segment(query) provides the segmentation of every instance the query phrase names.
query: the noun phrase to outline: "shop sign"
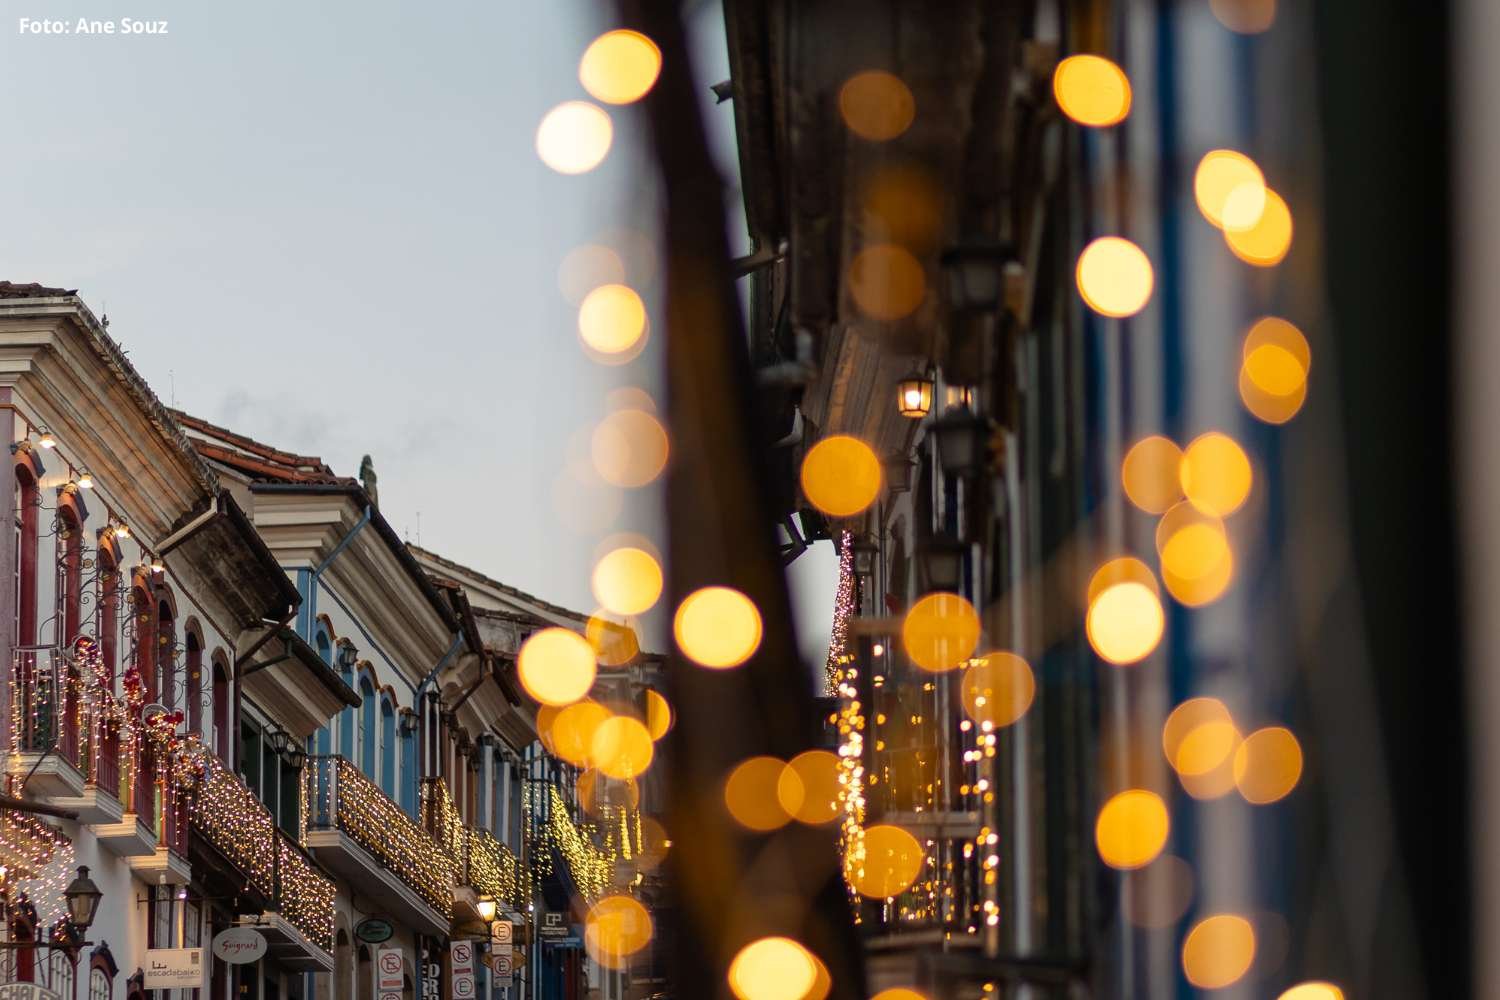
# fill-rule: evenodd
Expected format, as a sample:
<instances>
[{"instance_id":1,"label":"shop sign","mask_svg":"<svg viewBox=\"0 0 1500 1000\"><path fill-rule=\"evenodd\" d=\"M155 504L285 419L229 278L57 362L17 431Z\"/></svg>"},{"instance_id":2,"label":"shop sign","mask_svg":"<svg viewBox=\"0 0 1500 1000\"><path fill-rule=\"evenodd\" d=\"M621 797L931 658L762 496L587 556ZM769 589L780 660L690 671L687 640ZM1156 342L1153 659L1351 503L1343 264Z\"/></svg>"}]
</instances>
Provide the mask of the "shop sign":
<instances>
[{"instance_id":1,"label":"shop sign","mask_svg":"<svg viewBox=\"0 0 1500 1000\"><path fill-rule=\"evenodd\" d=\"M148 949L144 973L143 989L177 989L200 988L205 986L203 954L203 948L187 948L183 949Z\"/></svg>"},{"instance_id":2,"label":"shop sign","mask_svg":"<svg viewBox=\"0 0 1500 1000\"><path fill-rule=\"evenodd\" d=\"M356 938L366 943L373 944L380 944L391 939L394 934L394 926L389 920L382 917L370 917L361 921L355 926L354 933Z\"/></svg>"},{"instance_id":3,"label":"shop sign","mask_svg":"<svg viewBox=\"0 0 1500 1000\"><path fill-rule=\"evenodd\" d=\"M468 941L454 941L451 946L449 955L451 970L451 1000L472 1000L475 996L475 955L473 943Z\"/></svg>"},{"instance_id":4,"label":"shop sign","mask_svg":"<svg viewBox=\"0 0 1500 1000\"><path fill-rule=\"evenodd\" d=\"M562 938L571 935L572 928L567 919L568 915L565 911L544 911L537 929L538 936L543 939Z\"/></svg>"},{"instance_id":5,"label":"shop sign","mask_svg":"<svg viewBox=\"0 0 1500 1000\"><path fill-rule=\"evenodd\" d=\"M440 993L440 979L441 969L437 963L428 962L423 964L423 973L421 983L421 995L424 1000L438 1000Z\"/></svg>"},{"instance_id":6,"label":"shop sign","mask_svg":"<svg viewBox=\"0 0 1500 1000\"><path fill-rule=\"evenodd\" d=\"M233 927L220 932L211 942L211 951L214 957L230 965L244 964L256 961L267 953L267 944L263 935L250 927Z\"/></svg>"},{"instance_id":7,"label":"shop sign","mask_svg":"<svg viewBox=\"0 0 1500 1000\"><path fill-rule=\"evenodd\" d=\"M0 1000L63 1000L58 994L31 983L17 982L0 985Z\"/></svg>"},{"instance_id":8,"label":"shop sign","mask_svg":"<svg viewBox=\"0 0 1500 1000\"><path fill-rule=\"evenodd\" d=\"M377 950L375 967L376 971L376 1000L401 1000L404 983L404 953L399 947L383 946Z\"/></svg>"}]
</instances>

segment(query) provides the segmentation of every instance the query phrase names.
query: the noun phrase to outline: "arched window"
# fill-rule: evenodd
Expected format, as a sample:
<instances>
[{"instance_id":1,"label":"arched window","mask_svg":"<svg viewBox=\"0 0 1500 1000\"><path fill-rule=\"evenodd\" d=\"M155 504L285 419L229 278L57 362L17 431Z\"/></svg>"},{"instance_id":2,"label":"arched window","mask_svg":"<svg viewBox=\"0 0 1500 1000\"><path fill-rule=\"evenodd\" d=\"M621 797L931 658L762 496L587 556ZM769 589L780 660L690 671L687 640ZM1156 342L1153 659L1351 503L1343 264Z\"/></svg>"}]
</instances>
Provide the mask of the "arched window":
<instances>
[{"instance_id":1,"label":"arched window","mask_svg":"<svg viewBox=\"0 0 1500 1000\"><path fill-rule=\"evenodd\" d=\"M36 641L37 613L37 581L39 494L36 479L29 468L18 464L16 468L16 508L14 545L16 574L15 583L15 611L14 632L17 645L34 645Z\"/></svg>"},{"instance_id":2,"label":"arched window","mask_svg":"<svg viewBox=\"0 0 1500 1000\"><path fill-rule=\"evenodd\" d=\"M68 649L77 636L81 624L83 541L83 530L76 511L71 506L60 506L59 517L61 533L58 553L60 584L59 614L61 627L59 644Z\"/></svg>"},{"instance_id":3,"label":"arched window","mask_svg":"<svg viewBox=\"0 0 1500 1000\"><path fill-rule=\"evenodd\" d=\"M417 810L416 728L414 715L408 718L404 712L403 719L407 724L401 727L400 738L401 779L400 784L400 803L408 814L415 817Z\"/></svg>"},{"instance_id":4,"label":"arched window","mask_svg":"<svg viewBox=\"0 0 1500 1000\"><path fill-rule=\"evenodd\" d=\"M373 779L377 777L377 762L375 752L375 744L377 728L376 712L377 708L376 693L373 684L368 674L361 673L359 689L362 701L358 716L358 766L365 774Z\"/></svg>"},{"instance_id":5,"label":"arched window","mask_svg":"<svg viewBox=\"0 0 1500 1000\"><path fill-rule=\"evenodd\" d=\"M160 686L160 702L169 709L176 708L178 695L175 658L176 632L173 611L167 600L160 600L157 608L156 653Z\"/></svg>"},{"instance_id":6,"label":"arched window","mask_svg":"<svg viewBox=\"0 0 1500 1000\"><path fill-rule=\"evenodd\" d=\"M185 662L187 698L186 713L189 732L201 734L203 687L202 639L194 623L190 621L185 633Z\"/></svg>"},{"instance_id":7,"label":"arched window","mask_svg":"<svg viewBox=\"0 0 1500 1000\"><path fill-rule=\"evenodd\" d=\"M99 549L98 600L98 633L101 656L112 690L117 671L119 629L118 608L120 579L117 561L109 545L100 544Z\"/></svg>"},{"instance_id":8,"label":"arched window","mask_svg":"<svg viewBox=\"0 0 1500 1000\"><path fill-rule=\"evenodd\" d=\"M315 647L320 658L332 668L334 662L333 645L327 627L320 623L315 638ZM331 721L318 729L316 736L316 753L320 756L327 756L331 751L333 722Z\"/></svg>"},{"instance_id":9,"label":"arched window","mask_svg":"<svg viewBox=\"0 0 1500 1000\"><path fill-rule=\"evenodd\" d=\"M349 707L342 711L339 722L339 754L349 760L355 761L355 745L356 709ZM351 689L355 689L355 681L352 668L340 665L340 676ZM344 644L341 640L337 647L341 650ZM345 657L337 656L342 661Z\"/></svg>"},{"instance_id":10,"label":"arched window","mask_svg":"<svg viewBox=\"0 0 1500 1000\"><path fill-rule=\"evenodd\" d=\"M222 650L216 650L213 659L213 706L214 726L213 743L215 751L226 767L232 766L230 756L232 741L231 723L232 697L230 686L230 673L227 658Z\"/></svg>"},{"instance_id":11,"label":"arched window","mask_svg":"<svg viewBox=\"0 0 1500 1000\"><path fill-rule=\"evenodd\" d=\"M389 694L382 694L380 708L381 717L380 722L380 786L393 801L396 796L396 720L394 706Z\"/></svg>"},{"instance_id":12,"label":"arched window","mask_svg":"<svg viewBox=\"0 0 1500 1000\"><path fill-rule=\"evenodd\" d=\"M156 625L155 620L155 605L143 587L138 584L131 589L132 633L134 644L134 667L139 673L145 701L151 703L157 700L155 644Z\"/></svg>"}]
</instances>

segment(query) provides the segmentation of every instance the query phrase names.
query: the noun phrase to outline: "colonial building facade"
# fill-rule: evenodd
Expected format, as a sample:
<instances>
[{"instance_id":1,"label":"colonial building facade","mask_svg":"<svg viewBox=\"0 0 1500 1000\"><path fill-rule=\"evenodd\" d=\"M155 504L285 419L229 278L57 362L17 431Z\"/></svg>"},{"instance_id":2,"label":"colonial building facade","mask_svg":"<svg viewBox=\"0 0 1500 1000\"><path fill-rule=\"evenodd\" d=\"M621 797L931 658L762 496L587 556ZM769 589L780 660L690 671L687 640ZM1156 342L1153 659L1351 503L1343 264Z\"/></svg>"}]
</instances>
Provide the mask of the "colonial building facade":
<instances>
[{"instance_id":1,"label":"colonial building facade","mask_svg":"<svg viewBox=\"0 0 1500 1000\"><path fill-rule=\"evenodd\" d=\"M0 570L10 579L0 637L0 707L10 722L0 814L0 890L5 916L0 982L29 981L68 999L110 1000L165 990L184 1000L440 997L626 997L628 977L588 963L575 930L587 902L635 871L622 860L640 853L629 815L580 809L575 769L552 758L537 738L537 708L514 678L515 653L531 632L551 624L585 631L588 617L548 604L404 542L380 513L369 461L360 480L338 476L318 458L292 454L162 405L86 305L70 290L0 282L0 419L12 445L0 488L13 496L11 545L0 547ZM85 931L65 920L61 890L81 865L104 896ZM546 913L569 932L543 940L534 925ZM624 679L650 665L635 655L621 665Z\"/></svg>"}]
</instances>

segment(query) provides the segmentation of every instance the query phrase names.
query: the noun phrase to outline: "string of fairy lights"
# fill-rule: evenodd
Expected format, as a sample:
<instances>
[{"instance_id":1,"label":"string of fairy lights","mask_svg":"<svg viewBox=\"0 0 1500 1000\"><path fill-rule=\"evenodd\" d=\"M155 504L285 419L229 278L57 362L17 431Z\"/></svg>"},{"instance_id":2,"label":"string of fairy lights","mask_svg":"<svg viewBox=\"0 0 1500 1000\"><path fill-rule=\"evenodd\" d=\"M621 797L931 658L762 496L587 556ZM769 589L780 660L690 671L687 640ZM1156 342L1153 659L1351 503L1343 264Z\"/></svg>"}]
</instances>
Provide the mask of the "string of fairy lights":
<instances>
[{"instance_id":1,"label":"string of fairy lights","mask_svg":"<svg viewBox=\"0 0 1500 1000\"><path fill-rule=\"evenodd\" d=\"M319 814L330 817L346 833L410 886L440 914L451 918L453 888L457 877L457 862L448 850L436 849L436 842L353 763L342 757L315 758Z\"/></svg>"},{"instance_id":2,"label":"string of fairy lights","mask_svg":"<svg viewBox=\"0 0 1500 1000\"><path fill-rule=\"evenodd\" d=\"M581 824L573 822L566 804L555 785L547 784L546 822L536 826L537 838L532 855L535 874L543 876L553 873L555 867L550 852L554 848L567 864L575 884L586 899L592 901L604 893L613 883L618 854L595 845L595 828L590 824ZM529 791L522 802L533 815L541 803L534 800L537 794Z\"/></svg>"},{"instance_id":3,"label":"string of fairy lights","mask_svg":"<svg viewBox=\"0 0 1500 1000\"><path fill-rule=\"evenodd\" d=\"M847 642L850 620L858 611L853 569L852 536L847 530L841 537L839 578L826 670L831 688L840 700L834 719L838 729L839 801L841 811L840 844L843 855L843 868L851 904L857 904L858 893L855 887L865 862L864 827L866 808L863 761L865 720L857 689L858 668ZM854 918L859 921L859 906L853 905Z\"/></svg>"},{"instance_id":4,"label":"string of fairy lights","mask_svg":"<svg viewBox=\"0 0 1500 1000\"><path fill-rule=\"evenodd\" d=\"M480 892L523 912L532 895L533 881L514 852L487 832L466 826L445 784L439 778L424 781L422 792L422 813L427 831L455 860L455 871L462 871L467 861L467 882Z\"/></svg>"}]
</instances>

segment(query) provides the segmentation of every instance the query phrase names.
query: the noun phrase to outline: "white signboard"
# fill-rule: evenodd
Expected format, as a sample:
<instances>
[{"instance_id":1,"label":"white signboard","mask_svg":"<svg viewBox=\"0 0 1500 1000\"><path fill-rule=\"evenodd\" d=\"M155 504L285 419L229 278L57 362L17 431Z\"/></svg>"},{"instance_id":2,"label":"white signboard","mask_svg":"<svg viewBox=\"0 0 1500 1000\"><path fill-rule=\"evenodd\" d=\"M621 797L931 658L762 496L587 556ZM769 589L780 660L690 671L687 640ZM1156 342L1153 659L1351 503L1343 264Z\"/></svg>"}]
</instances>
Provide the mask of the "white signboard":
<instances>
[{"instance_id":1,"label":"white signboard","mask_svg":"<svg viewBox=\"0 0 1500 1000\"><path fill-rule=\"evenodd\" d=\"M182 949L148 949L144 972L144 988L148 990L155 989L176 989L201 988L205 986L205 966L202 948Z\"/></svg>"},{"instance_id":2,"label":"white signboard","mask_svg":"<svg viewBox=\"0 0 1500 1000\"><path fill-rule=\"evenodd\" d=\"M214 937L211 946L212 955L228 964L244 964L256 961L266 954L267 946L264 935L249 927L234 927L222 931Z\"/></svg>"},{"instance_id":3,"label":"white signboard","mask_svg":"<svg viewBox=\"0 0 1500 1000\"><path fill-rule=\"evenodd\" d=\"M492 946L503 946L507 954L513 942L514 926L509 920L501 919L494 922L491 926L491 936Z\"/></svg>"},{"instance_id":4,"label":"white signboard","mask_svg":"<svg viewBox=\"0 0 1500 1000\"><path fill-rule=\"evenodd\" d=\"M401 1000L404 982L404 952L397 946L382 946L377 949L375 966L376 976L376 1000Z\"/></svg>"},{"instance_id":5,"label":"white signboard","mask_svg":"<svg viewBox=\"0 0 1500 1000\"><path fill-rule=\"evenodd\" d=\"M20 982L0 985L0 1000L63 1000L58 994L31 983Z\"/></svg>"},{"instance_id":6,"label":"white signboard","mask_svg":"<svg viewBox=\"0 0 1500 1000\"><path fill-rule=\"evenodd\" d=\"M513 960L511 952L507 949L503 952L493 953L490 958L490 966L493 973L491 983L493 987L509 987L513 985Z\"/></svg>"},{"instance_id":7,"label":"white signboard","mask_svg":"<svg viewBox=\"0 0 1500 1000\"><path fill-rule=\"evenodd\" d=\"M471 941L454 941L450 947L451 979L451 1000L474 1000L476 990L475 979L474 947Z\"/></svg>"}]
</instances>

